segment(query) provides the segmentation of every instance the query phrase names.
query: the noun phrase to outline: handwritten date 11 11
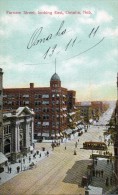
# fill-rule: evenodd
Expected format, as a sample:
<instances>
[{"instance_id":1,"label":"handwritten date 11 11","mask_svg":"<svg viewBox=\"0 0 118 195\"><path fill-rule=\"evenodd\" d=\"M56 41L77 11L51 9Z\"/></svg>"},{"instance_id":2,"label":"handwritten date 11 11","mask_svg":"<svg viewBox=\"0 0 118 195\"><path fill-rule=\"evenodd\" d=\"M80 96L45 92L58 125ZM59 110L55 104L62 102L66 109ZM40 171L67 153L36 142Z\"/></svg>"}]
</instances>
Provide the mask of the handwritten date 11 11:
<instances>
[{"instance_id":1,"label":"handwritten date 11 11","mask_svg":"<svg viewBox=\"0 0 118 195\"><path fill-rule=\"evenodd\" d=\"M59 39L67 33L71 32L67 30L64 26L65 21L62 21L59 27L56 32L57 33L51 33L47 36L44 36L42 35L43 27L41 27L35 30L30 39L27 46L27 49L30 49L35 46L44 44L57 37L59 37ZM56 42L56 38L52 47L52 45L48 46L47 50L46 51L43 55L43 59L46 59L47 57L51 57L55 54L56 55L60 54L62 52L62 48L60 51ZM77 35L75 38L71 37L71 39L67 41L68 42L64 45L63 43L63 52L66 52L68 49L78 45L83 40L78 39ZM97 32L98 32L99 26L96 28L92 28L92 29L88 35L87 34L88 39L94 38ZM93 46L84 50L86 51L81 52L81 54L86 52L98 45L104 40L104 36L102 39L93 45L91 45Z\"/></svg>"}]
</instances>

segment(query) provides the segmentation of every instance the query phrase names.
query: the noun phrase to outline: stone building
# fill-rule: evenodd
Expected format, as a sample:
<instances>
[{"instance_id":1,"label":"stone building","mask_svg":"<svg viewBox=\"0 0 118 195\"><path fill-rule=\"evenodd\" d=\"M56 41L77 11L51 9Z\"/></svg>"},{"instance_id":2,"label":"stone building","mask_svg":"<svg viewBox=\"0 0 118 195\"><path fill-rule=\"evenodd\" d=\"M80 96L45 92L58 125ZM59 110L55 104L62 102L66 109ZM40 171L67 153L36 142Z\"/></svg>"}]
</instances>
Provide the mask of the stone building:
<instances>
[{"instance_id":1,"label":"stone building","mask_svg":"<svg viewBox=\"0 0 118 195\"><path fill-rule=\"evenodd\" d=\"M68 128L68 119L67 114L73 112L74 112L75 100L76 91L67 90L66 88L61 87L61 82L60 78L57 73L54 73L51 78L50 81L50 87L34 87L34 83L30 83L30 87L28 88L17 88L3 89L3 106L5 110L7 109L11 110L12 109L16 109L20 106L27 106L33 109L35 113L34 130L36 140L37 139L44 138L46 139L60 136L64 130Z\"/></svg>"},{"instance_id":2,"label":"stone building","mask_svg":"<svg viewBox=\"0 0 118 195\"><path fill-rule=\"evenodd\" d=\"M11 112L7 111L3 113L3 127L2 136L3 144L2 151L8 159L13 160L11 161L16 161L17 158L20 157L21 154L25 154L30 150L30 146L34 145L33 144L34 136L34 112L27 107L20 107L16 110Z\"/></svg>"}]
</instances>

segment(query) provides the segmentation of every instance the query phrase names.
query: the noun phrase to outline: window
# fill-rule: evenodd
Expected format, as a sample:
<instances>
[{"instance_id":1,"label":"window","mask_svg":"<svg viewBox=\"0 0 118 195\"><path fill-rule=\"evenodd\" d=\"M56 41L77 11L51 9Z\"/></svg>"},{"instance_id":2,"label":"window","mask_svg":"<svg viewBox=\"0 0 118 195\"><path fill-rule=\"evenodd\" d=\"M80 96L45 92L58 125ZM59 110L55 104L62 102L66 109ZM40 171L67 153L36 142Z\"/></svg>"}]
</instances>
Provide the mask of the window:
<instances>
[{"instance_id":1,"label":"window","mask_svg":"<svg viewBox=\"0 0 118 195\"><path fill-rule=\"evenodd\" d=\"M41 125L45 126L49 126L49 122L43 122L43 124Z\"/></svg>"},{"instance_id":2,"label":"window","mask_svg":"<svg viewBox=\"0 0 118 195\"><path fill-rule=\"evenodd\" d=\"M46 107L41 110L44 112L49 112L49 108L46 108Z\"/></svg>"},{"instance_id":3,"label":"window","mask_svg":"<svg viewBox=\"0 0 118 195\"><path fill-rule=\"evenodd\" d=\"M28 98L29 96L29 94L24 94L23 96L24 98Z\"/></svg>"},{"instance_id":4,"label":"window","mask_svg":"<svg viewBox=\"0 0 118 195\"><path fill-rule=\"evenodd\" d=\"M42 104L49 105L49 101L43 101Z\"/></svg>"},{"instance_id":5,"label":"window","mask_svg":"<svg viewBox=\"0 0 118 195\"><path fill-rule=\"evenodd\" d=\"M45 120L49 119L49 115L43 115L43 119Z\"/></svg>"},{"instance_id":6,"label":"window","mask_svg":"<svg viewBox=\"0 0 118 195\"><path fill-rule=\"evenodd\" d=\"M43 93L42 98L49 98L49 94L44 94Z\"/></svg>"},{"instance_id":7,"label":"window","mask_svg":"<svg viewBox=\"0 0 118 195\"><path fill-rule=\"evenodd\" d=\"M29 103L29 101L24 101L23 103L24 105L28 105Z\"/></svg>"},{"instance_id":8,"label":"window","mask_svg":"<svg viewBox=\"0 0 118 195\"><path fill-rule=\"evenodd\" d=\"M35 99L41 98L41 94L35 94L34 98L35 96Z\"/></svg>"},{"instance_id":9,"label":"window","mask_svg":"<svg viewBox=\"0 0 118 195\"><path fill-rule=\"evenodd\" d=\"M35 119L41 119L41 116L38 114L36 114L35 117Z\"/></svg>"},{"instance_id":10,"label":"window","mask_svg":"<svg viewBox=\"0 0 118 195\"><path fill-rule=\"evenodd\" d=\"M52 127L59 127L59 122L53 122L52 125Z\"/></svg>"},{"instance_id":11,"label":"window","mask_svg":"<svg viewBox=\"0 0 118 195\"><path fill-rule=\"evenodd\" d=\"M35 112L37 112L41 111L41 108L35 108Z\"/></svg>"},{"instance_id":12,"label":"window","mask_svg":"<svg viewBox=\"0 0 118 195\"><path fill-rule=\"evenodd\" d=\"M37 105L41 105L41 102L39 101L35 101L34 104Z\"/></svg>"},{"instance_id":13,"label":"window","mask_svg":"<svg viewBox=\"0 0 118 195\"><path fill-rule=\"evenodd\" d=\"M44 128L48 127L49 129L49 122L43 122L42 127Z\"/></svg>"},{"instance_id":14,"label":"window","mask_svg":"<svg viewBox=\"0 0 118 195\"><path fill-rule=\"evenodd\" d=\"M8 104L11 105L12 105L12 101L8 101Z\"/></svg>"}]
</instances>

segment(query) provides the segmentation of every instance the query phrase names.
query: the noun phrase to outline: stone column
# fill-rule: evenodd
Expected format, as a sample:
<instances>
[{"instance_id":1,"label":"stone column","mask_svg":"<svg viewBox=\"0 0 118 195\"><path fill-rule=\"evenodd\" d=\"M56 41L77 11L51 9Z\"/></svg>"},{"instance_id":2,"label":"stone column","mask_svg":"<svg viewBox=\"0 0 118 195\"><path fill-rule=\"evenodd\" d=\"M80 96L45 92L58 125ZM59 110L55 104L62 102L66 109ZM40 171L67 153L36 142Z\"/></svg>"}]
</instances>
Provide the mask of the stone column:
<instances>
[{"instance_id":1,"label":"stone column","mask_svg":"<svg viewBox=\"0 0 118 195\"><path fill-rule=\"evenodd\" d=\"M30 143L29 130L30 126L29 128L29 122L26 122L26 138L25 136L26 142L26 148L29 148L30 147Z\"/></svg>"},{"instance_id":2,"label":"stone column","mask_svg":"<svg viewBox=\"0 0 118 195\"><path fill-rule=\"evenodd\" d=\"M20 134L19 123L17 126L17 151L20 152Z\"/></svg>"},{"instance_id":3,"label":"stone column","mask_svg":"<svg viewBox=\"0 0 118 195\"><path fill-rule=\"evenodd\" d=\"M32 116L32 120L31 131L31 145L34 141L34 118Z\"/></svg>"},{"instance_id":4,"label":"stone column","mask_svg":"<svg viewBox=\"0 0 118 195\"><path fill-rule=\"evenodd\" d=\"M15 152L16 154L18 150L17 149L17 140L18 142L17 137L17 124L15 127L15 141L14 139L15 143Z\"/></svg>"}]
</instances>

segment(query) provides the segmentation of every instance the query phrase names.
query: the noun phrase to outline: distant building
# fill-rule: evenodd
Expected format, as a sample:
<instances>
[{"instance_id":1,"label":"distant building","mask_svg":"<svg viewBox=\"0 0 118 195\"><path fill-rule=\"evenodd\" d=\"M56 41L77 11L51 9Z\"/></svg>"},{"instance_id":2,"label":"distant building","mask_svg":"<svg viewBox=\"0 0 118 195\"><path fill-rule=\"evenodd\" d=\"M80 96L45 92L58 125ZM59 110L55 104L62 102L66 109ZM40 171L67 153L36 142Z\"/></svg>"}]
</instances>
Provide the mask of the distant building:
<instances>
[{"instance_id":1,"label":"distant building","mask_svg":"<svg viewBox=\"0 0 118 195\"><path fill-rule=\"evenodd\" d=\"M13 110L11 109L16 109L20 106L27 106L33 109L35 113L34 129L35 137L36 138L46 138L57 137L61 135L64 130L68 128L68 116L67 118L68 113L70 113L74 111L75 101L76 92L72 90L69 91L65 88L61 87L61 82L60 78L56 72L55 74L53 74L50 80L50 87L34 87L34 83L30 83L30 88L17 88L3 89L3 106L6 111L6 109Z\"/></svg>"},{"instance_id":2,"label":"distant building","mask_svg":"<svg viewBox=\"0 0 118 195\"><path fill-rule=\"evenodd\" d=\"M82 119L87 123L91 121L92 122L94 120L98 121L100 116L101 116L104 111L108 108L105 103L104 103L100 101L93 101L91 102L76 102L76 107L79 111L80 117L80 119Z\"/></svg>"},{"instance_id":3,"label":"distant building","mask_svg":"<svg viewBox=\"0 0 118 195\"><path fill-rule=\"evenodd\" d=\"M93 117L95 120L99 120L99 118L104 111L104 105L102 101L92 101L91 104Z\"/></svg>"},{"instance_id":4,"label":"distant building","mask_svg":"<svg viewBox=\"0 0 118 195\"><path fill-rule=\"evenodd\" d=\"M7 111L3 113L3 127L2 136L3 146L2 153L4 153L6 157L13 161L16 161L17 158L20 157L21 153L26 154L29 150L30 152L30 146L34 145L33 144L34 136L34 112L27 107L20 107L16 110L11 112L9 110L7 113Z\"/></svg>"},{"instance_id":5,"label":"distant building","mask_svg":"<svg viewBox=\"0 0 118 195\"><path fill-rule=\"evenodd\" d=\"M79 112L80 116L80 120L81 118L84 122L89 123L89 121L92 117L92 111L91 106L91 102L80 102L78 103L77 101L76 105L77 109L81 112Z\"/></svg>"}]
</instances>

